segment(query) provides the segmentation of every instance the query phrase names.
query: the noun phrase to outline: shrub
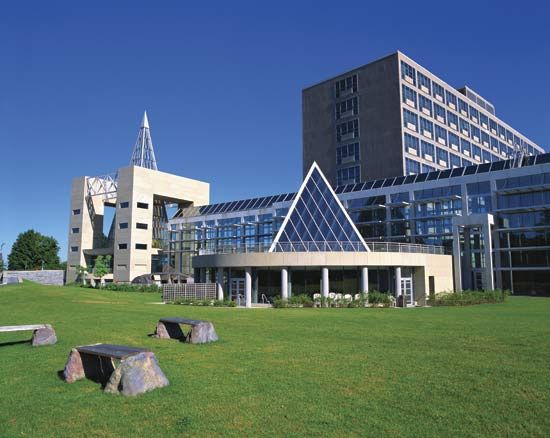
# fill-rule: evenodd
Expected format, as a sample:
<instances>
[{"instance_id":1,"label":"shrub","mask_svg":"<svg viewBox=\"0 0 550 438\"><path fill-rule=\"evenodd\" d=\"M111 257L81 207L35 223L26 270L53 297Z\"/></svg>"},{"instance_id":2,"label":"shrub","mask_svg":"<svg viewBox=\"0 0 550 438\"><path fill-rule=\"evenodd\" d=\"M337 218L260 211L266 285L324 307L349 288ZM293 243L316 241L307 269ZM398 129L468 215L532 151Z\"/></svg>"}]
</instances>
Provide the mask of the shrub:
<instances>
[{"instance_id":1,"label":"shrub","mask_svg":"<svg viewBox=\"0 0 550 438\"><path fill-rule=\"evenodd\" d=\"M494 289L496 290L480 291L474 291L468 290L461 292L448 292L437 294L434 298L429 300L429 304L433 306L461 306L492 303L500 303L505 301L510 294L509 290Z\"/></svg>"},{"instance_id":2,"label":"shrub","mask_svg":"<svg viewBox=\"0 0 550 438\"><path fill-rule=\"evenodd\" d=\"M107 283L100 289L109 291L132 292L158 293L162 293L162 288L154 284L150 285L139 285L120 283ZM80 287L87 288L97 288L97 284L95 287L90 284L80 284Z\"/></svg>"},{"instance_id":3,"label":"shrub","mask_svg":"<svg viewBox=\"0 0 550 438\"><path fill-rule=\"evenodd\" d=\"M299 294L301 295L291 296L288 300L277 297L273 299L273 308L279 308L294 307L292 308L301 307L313 307L314 302L311 297L305 294Z\"/></svg>"},{"instance_id":4,"label":"shrub","mask_svg":"<svg viewBox=\"0 0 550 438\"><path fill-rule=\"evenodd\" d=\"M378 291L370 291L368 294L368 300L369 306L373 306L377 307L380 306L385 307L389 307L391 303L391 299L389 295L387 293L383 293Z\"/></svg>"},{"instance_id":5,"label":"shrub","mask_svg":"<svg viewBox=\"0 0 550 438\"><path fill-rule=\"evenodd\" d=\"M174 300L171 304L181 305L198 306L204 306L225 307L235 307L236 305L235 301L225 300L202 299L192 298L188 298L184 299Z\"/></svg>"}]
</instances>

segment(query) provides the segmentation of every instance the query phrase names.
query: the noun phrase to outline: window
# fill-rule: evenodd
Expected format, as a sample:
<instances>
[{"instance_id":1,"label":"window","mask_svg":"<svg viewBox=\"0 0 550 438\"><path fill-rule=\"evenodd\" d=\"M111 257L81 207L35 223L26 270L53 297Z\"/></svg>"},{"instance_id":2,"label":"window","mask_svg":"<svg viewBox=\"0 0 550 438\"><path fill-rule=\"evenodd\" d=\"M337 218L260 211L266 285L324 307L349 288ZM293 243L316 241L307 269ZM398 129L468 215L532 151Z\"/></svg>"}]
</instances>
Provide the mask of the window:
<instances>
[{"instance_id":1,"label":"window","mask_svg":"<svg viewBox=\"0 0 550 438\"><path fill-rule=\"evenodd\" d=\"M436 169L432 166L426 165L427 164L422 164L422 173L427 173L435 170Z\"/></svg>"},{"instance_id":2,"label":"window","mask_svg":"<svg viewBox=\"0 0 550 438\"><path fill-rule=\"evenodd\" d=\"M469 141L462 139L461 140L461 150L463 154L467 156L471 156L471 144Z\"/></svg>"},{"instance_id":3,"label":"window","mask_svg":"<svg viewBox=\"0 0 550 438\"><path fill-rule=\"evenodd\" d=\"M461 118L459 119L460 123L460 132L465 135L469 136L470 134L470 123L465 120Z\"/></svg>"},{"instance_id":4,"label":"window","mask_svg":"<svg viewBox=\"0 0 550 438\"><path fill-rule=\"evenodd\" d=\"M120 202L120 208L128 208L129 206L129 202Z\"/></svg>"},{"instance_id":5,"label":"window","mask_svg":"<svg viewBox=\"0 0 550 438\"><path fill-rule=\"evenodd\" d=\"M73 215L80 215L81 211L80 209L73 209L72 212Z\"/></svg>"},{"instance_id":6,"label":"window","mask_svg":"<svg viewBox=\"0 0 550 438\"><path fill-rule=\"evenodd\" d=\"M446 111L443 106L439 105L438 104L434 102L434 112L436 119L442 123L446 123Z\"/></svg>"},{"instance_id":7,"label":"window","mask_svg":"<svg viewBox=\"0 0 550 438\"><path fill-rule=\"evenodd\" d=\"M403 98L402 96L403 103L405 103L416 108L417 103L417 95L416 91L415 91L404 84L402 86L402 92Z\"/></svg>"},{"instance_id":8,"label":"window","mask_svg":"<svg viewBox=\"0 0 550 438\"><path fill-rule=\"evenodd\" d=\"M356 166L337 170L337 185L342 185L354 183L358 183L360 180L360 166Z\"/></svg>"},{"instance_id":9,"label":"window","mask_svg":"<svg viewBox=\"0 0 550 438\"><path fill-rule=\"evenodd\" d=\"M357 142L337 147L337 163L338 165L356 161L359 161L359 143Z\"/></svg>"},{"instance_id":10,"label":"window","mask_svg":"<svg viewBox=\"0 0 550 438\"><path fill-rule=\"evenodd\" d=\"M78 234L80 230L78 227L73 227L71 230L72 234Z\"/></svg>"},{"instance_id":11,"label":"window","mask_svg":"<svg viewBox=\"0 0 550 438\"><path fill-rule=\"evenodd\" d=\"M401 61L401 78L405 80L414 85L416 85L416 72L414 68L408 64L403 61Z\"/></svg>"},{"instance_id":12,"label":"window","mask_svg":"<svg viewBox=\"0 0 550 438\"><path fill-rule=\"evenodd\" d=\"M146 250L147 248L147 244L137 243L135 245L135 249L140 250Z\"/></svg>"},{"instance_id":13,"label":"window","mask_svg":"<svg viewBox=\"0 0 550 438\"><path fill-rule=\"evenodd\" d=\"M452 128L456 130L458 130L458 116L455 114L449 111L447 113L448 125Z\"/></svg>"},{"instance_id":14,"label":"window","mask_svg":"<svg viewBox=\"0 0 550 438\"><path fill-rule=\"evenodd\" d=\"M448 133L449 146L454 149L457 150L459 150L459 137L455 134L451 132Z\"/></svg>"},{"instance_id":15,"label":"window","mask_svg":"<svg viewBox=\"0 0 550 438\"><path fill-rule=\"evenodd\" d=\"M118 245L118 249L121 250L126 250L127 248L127 243L121 243L119 244Z\"/></svg>"},{"instance_id":16,"label":"window","mask_svg":"<svg viewBox=\"0 0 550 438\"><path fill-rule=\"evenodd\" d=\"M434 145L425 141L421 141L421 145L422 155L423 158L429 161L434 161Z\"/></svg>"},{"instance_id":17,"label":"window","mask_svg":"<svg viewBox=\"0 0 550 438\"><path fill-rule=\"evenodd\" d=\"M498 134L501 139L505 140L506 138L506 130L503 126L499 125L498 126Z\"/></svg>"},{"instance_id":18,"label":"window","mask_svg":"<svg viewBox=\"0 0 550 438\"><path fill-rule=\"evenodd\" d=\"M471 138L478 142L480 141L480 137L481 135L480 130L478 127L471 125L471 130L470 128L471 134Z\"/></svg>"},{"instance_id":19,"label":"window","mask_svg":"<svg viewBox=\"0 0 550 438\"><path fill-rule=\"evenodd\" d=\"M357 119L346 122L337 125L337 140L340 141L345 140L349 138L357 138L359 135L359 123Z\"/></svg>"},{"instance_id":20,"label":"window","mask_svg":"<svg viewBox=\"0 0 550 438\"><path fill-rule=\"evenodd\" d=\"M484 150L482 151L483 157L483 161L487 163L493 161L498 161L499 159L499 158L494 156L489 152Z\"/></svg>"},{"instance_id":21,"label":"window","mask_svg":"<svg viewBox=\"0 0 550 438\"><path fill-rule=\"evenodd\" d=\"M451 167L461 167L461 160L460 156L450 153L450 161Z\"/></svg>"},{"instance_id":22,"label":"window","mask_svg":"<svg viewBox=\"0 0 550 438\"><path fill-rule=\"evenodd\" d=\"M148 209L149 204L147 203L141 202L137 202L137 208L144 209Z\"/></svg>"},{"instance_id":23,"label":"window","mask_svg":"<svg viewBox=\"0 0 550 438\"><path fill-rule=\"evenodd\" d=\"M432 138L433 136L433 123L428 120L423 118L424 117L420 117L420 132L427 137Z\"/></svg>"},{"instance_id":24,"label":"window","mask_svg":"<svg viewBox=\"0 0 550 438\"><path fill-rule=\"evenodd\" d=\"M489 134L483 131L481 133L481 141L484 146L489 147L490 143L489 142Z\"/></svg>"},{"instance_id":25,"label":"window","mask_svg":"<svg viewBox=\"0 0 550 438\"><path fill-rule=\"evenodd\" d=\"M498 130L497 132L498 127L497 123L494 120L490 119L489 122L489 126L492 133L496 135L498 134Z\"/></svg>"},{"instance_id":26,"label":"window","mask_svg":"<svg viewBox=\"0 0 550 438\"><path fill-rule=\"evenodd\" d=\"M147 230L148 228L148 224L146 223L136 223L136 228L138 229L142 229Z\"/></svg>"},{"instance_id":27,"label":"window","mask_svg":"<svg viewBox=\"0 0 550 438\"><path fill-rule=\"evenodd\" d=\"M480 122L481 126L482 126L486 129L488 129L488 117L482 113L480 113Z\"/></svg>"},{"instance_id":28,"label":"window","mask_svg":"<svg viewBox=\"0 0 550 438\"><path fill-rule=\"evenodd\" d=\"M458 99L458 108L460 113L465 116L468 116L468 104L464 101L462 99Z\"/></svg>"},{"instance_id":29,"label":"window","mask_svg":"<svg viewBox=\"0 0 550 438\"><path fill-rule=\"evenodd\" d=\"M406 171L407 175L416 174L420 173L420 163L414 160L407 158L406 159Z\"/></svg>"},{"instance_id":30,"label":"window","mask_svg":"<svg viewBox=\"0 0 550 438\"><path fill-rule=\"evenodd\" d=\"M506 131L506 139L509 144L513 144L513 133L511 131L507 130Z\"/></svg>"},{"instance_id":31,"label":"window","mask_svg":"<svg viewBox=\"0 0 550 438\"><path fill-rule=\"evenodd\" d=\"M472 162L463 158L462 161L462 166L465 167L472 165Z\"/></svg>"},{"instance_id":32,"label":"window","mask_svg":"<svg viewBox=\"0 0 550 438\"><path fill-rule=\"evenodd\" d=\"M481 161L481 148L477 146L473 145L472 145L471 149L472 153L472 157L478 161Z\"/></svg>"},{"instance_id":33,"label":"window","mask_svg":"<svg viewBox=\"0 0 550 438\"><path fill-rule=\"evenodd\" d=\"M79 248L78 246L71 246L71 252L78 252Z\"/></svg>"},{"instance_id":34,"label":"window","mask_svg":"<svg viewBox=\"0 0 550 438\"><path fill-rule=\"evenodd\" d=\"M432 85L432 93L434 97L441 101L445 100L444 99L444 91L443 87L439 84L435 82L433 82Z\"/></svg>"},{"instance_id":35,"label":"window","mask_svg":"<svg viewBox=\"0 0 550 438\"><path fill-rule=\"evenodd\" d=\"M446 101L448 106L454 109L458 108L457 107L457 99L456 95L448 91L446 91Z\"/></svg>"},{"instance_id":36,"label":"window","mask_svg":"<svg viewBox=\"0 0 550 438\"><path fill-rule=\"evenodd\" d=\"M122 223L119 223L119 229L127 229L128 227L128 223L126 222Z\"/></svg>"},{"instance_id":37,"label":"window","mask_svg":"<svg viewBox=\"0 0 550 438\"><path fill-rule=\"evenodd\" d=\"M336 103L336 120L339 120L343 116L354 115L358 115L358 97L353 97L342 102Z\"/></svg>"},{"instance_id":38,"label":"window","mask_svg":"<svg viewBox=\"0 0 550 438\"><path fill-rule=\"evenodd\" d=\"M437 147L436 149L438 164L443 166L447 166L448 160L448 152L444 149Z\"/></svg>"},{"instance_id":39,"label":"window","mask_svg":"<svg viewBox=\"0 0 550 438\"><path fill-rule=\"evenodd\" d=\"M431 116L432 114L432 103L430 99L420 94L419 99L419 108L422 112Z\"/></svg>"},{"instance_id":40,"label":"window","mask_svg":"<svg viewBox=\"0 0 550 438\"><path fill-rule=\"evenodd\" d=\"M507 154L507 147L505 143L503 142L499 142L499 146L500 152L502 156L506 156Z\"/></svg>"},{"instance_id":41,"label":"window","mask_svg":"<svg viewBox=\"0 0 550 438\"><path fill-rule=\"evenodd\" d=\"M494 137L490 137L490 144L491 148L493 151L498 153L499 151L499 144L498 139Z\"/></svg>"},{"instance_id":42,"label":"window","mask_svg":"<svg viewBox=\"0 0 550 438\"><path fill-rule=\"evenodd\" d=\"M435 129L436 137L437 141L442 144L447 144L447 130L437 125L435 125Z\"/></svg>"},{"instance_id":43,"label":"window","mask_svg":"<svg viewBox=\"0 0 550 438\"><path fill-rule=\"evenodd\" d=\"M418 116L414 113L406 109L403 109L403 116L404 126L412 130L417 131L418 129Z\"/></svg>"},{"instance_id":44,"label":"window","mask_svg":"<svg viewBox=\"0 0 550 438\"><path fill-rule=\"evenodd\" d=\"M427 93L430 93L431 87L431 81L428 77L423 74L419 72L418 73L418 87Z\"/></svg>"},{"instance_id":45,"label":"window","mask_svg":"<svg viewBox=\"0 0 550 438\"><path fill-rule=\"evenodd\" d=\"M416 137L405 132L404 136L405 144L405 148L408 153L415 155L419 155L419 139Z\"/></svg>"},{"instance_id":46,"label":"window","mask_svg":"<svg viewBox=\"0 0 550 438\"><path fill-rule=\"evenodd\" d=\"M340 80L336 81L335 86L335 93L337 98L344 94L349 94L357 92L357 75L352 75Z\"/></svg>"},{"instance_id":47,"label":"window","mask_svg":"<svg viewBox=\"0 0 550 438\"><path fill-rule=\"evenodd\" d=\"M473 107L471 106L469 106L470 115L470 119L476 123L480 122L479 121L479 111Z\"/></svg>"}]
</instances>

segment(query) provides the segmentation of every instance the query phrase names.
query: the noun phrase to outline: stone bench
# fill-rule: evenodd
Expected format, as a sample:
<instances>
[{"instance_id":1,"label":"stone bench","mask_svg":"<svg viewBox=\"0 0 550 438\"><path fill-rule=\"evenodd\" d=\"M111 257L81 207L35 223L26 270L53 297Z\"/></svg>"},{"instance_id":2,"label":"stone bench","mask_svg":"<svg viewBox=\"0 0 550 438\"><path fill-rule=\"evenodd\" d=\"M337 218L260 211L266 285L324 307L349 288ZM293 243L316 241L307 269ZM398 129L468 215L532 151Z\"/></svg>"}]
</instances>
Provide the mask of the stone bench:
<instances>
[{"instance_id":1,"label":"stone bench","mask_svg":"<svg viewBox=\"0 0 550 438\"><path fill-rule=\"evenodd\" d=\"M70 384L85 377L104 385L104 392L121 394L127 396L137 395L154 389L164 387L170 383L159 366L154 353L146 349L119 345L105 344L95 344L93 345L79 346L72 349L63 372L64 380Z\"/></svg>"},{"instance_id":2,"label":"stone bench","mask_svg":"<svg viewBox=\"0 0 550 438\"><path fill-rule=\"evenodd\" d=\"M37 324L33 325L28 325L6 326L0 326L0 332L34 331L31 340L32 346L38 346L55 344L57 340L56 334L52 326L48 324Z\"/></svg>"},{"instance_id":3,"label":"stone bench","mask_svg":"<svg viewBox=\"0 0 550 438\"><path fill-rule=\"evenodd\" d=\"M212 323L208 321L187 319L176 317L167 317L165 318L161 318L157 324L155 334L154 336L163 339L178 339L192 344L207 343L217 341L218 337ZM191 327L190 331L186 335L182 330L180 325L187 325Z\"/></svg>"}]
</instances>

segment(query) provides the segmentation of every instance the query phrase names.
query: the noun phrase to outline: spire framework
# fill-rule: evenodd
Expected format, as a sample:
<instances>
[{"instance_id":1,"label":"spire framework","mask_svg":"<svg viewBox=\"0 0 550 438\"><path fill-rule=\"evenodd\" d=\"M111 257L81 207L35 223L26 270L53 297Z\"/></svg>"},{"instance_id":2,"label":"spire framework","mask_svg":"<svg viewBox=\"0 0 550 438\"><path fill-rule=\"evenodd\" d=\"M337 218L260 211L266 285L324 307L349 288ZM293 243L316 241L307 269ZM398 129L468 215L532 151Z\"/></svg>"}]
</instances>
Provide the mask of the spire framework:
<instances>
[{"instance_id":1,"label":"spire framework","mask_svg":"<svg viewBox=\"0 0 550 438\"><path fill-rule=\"evenodd\" d=\"M146 111L145 110L144 114L136 142L134 147L130 164L136 166L142 167L154 170L158 170L152 141L150 133L149 124Z\"/></svg>"}]
</instances>

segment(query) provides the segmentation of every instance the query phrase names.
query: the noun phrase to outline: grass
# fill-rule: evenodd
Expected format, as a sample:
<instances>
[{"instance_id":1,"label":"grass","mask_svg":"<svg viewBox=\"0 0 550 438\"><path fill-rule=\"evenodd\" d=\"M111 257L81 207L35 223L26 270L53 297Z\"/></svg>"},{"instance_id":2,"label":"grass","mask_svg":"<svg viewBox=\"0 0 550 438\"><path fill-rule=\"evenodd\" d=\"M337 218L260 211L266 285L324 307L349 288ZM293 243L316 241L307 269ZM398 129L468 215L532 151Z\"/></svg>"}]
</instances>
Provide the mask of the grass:
<instances>
[{"instance_id":1,"label":"grass","mask_svg":"<svg viewBox=\"0 0 550 438\"><path fill-rule=\"evenodd\" d=\"M175 436L179 435L278 436L539 436L550 436L550 299L513 297L503 304L454 308L386 309L246 309L153 305L159 295L42 286L27 284L0 287L0 325L47 322L53 324L59 337L58 345L34 348L25 343L12 343L30 338L29 333L0 334L0 436ZM104 394L97 383L85 380L69 385L57 378L72 346L98 342L118 343L152 348L172 385L134 398ZM208 345L191 345L149 338L159 317L175 315L213 320L221 341Z\"/></svg>"}]
</instances>

